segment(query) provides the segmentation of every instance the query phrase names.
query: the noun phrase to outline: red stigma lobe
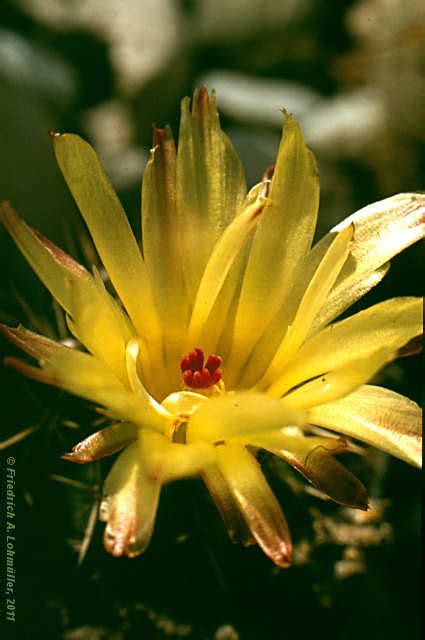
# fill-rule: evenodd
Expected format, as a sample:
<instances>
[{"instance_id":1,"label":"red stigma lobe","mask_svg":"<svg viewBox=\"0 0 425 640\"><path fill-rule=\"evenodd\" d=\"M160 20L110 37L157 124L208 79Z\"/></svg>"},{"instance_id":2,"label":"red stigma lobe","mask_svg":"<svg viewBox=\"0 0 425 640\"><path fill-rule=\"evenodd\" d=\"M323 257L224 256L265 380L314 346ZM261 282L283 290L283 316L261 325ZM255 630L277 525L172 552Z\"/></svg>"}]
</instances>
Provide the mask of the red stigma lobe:
<instances>
[{"instance_id":1,"label":"red stigma lobe","mask_svg":"<svg viewBox=\"0 0 425 640\"><path fill-rule=\"evenodd\" d=\"M214 354L210 355L204 365L204 353L200 348L196 348L186 356L182 358L180 364L183 380L186 386L196 389L203 389L211 387L218 383L222 376L222 372L220 368L222 361L221 357Z\"/></svg>"}]
</instances>

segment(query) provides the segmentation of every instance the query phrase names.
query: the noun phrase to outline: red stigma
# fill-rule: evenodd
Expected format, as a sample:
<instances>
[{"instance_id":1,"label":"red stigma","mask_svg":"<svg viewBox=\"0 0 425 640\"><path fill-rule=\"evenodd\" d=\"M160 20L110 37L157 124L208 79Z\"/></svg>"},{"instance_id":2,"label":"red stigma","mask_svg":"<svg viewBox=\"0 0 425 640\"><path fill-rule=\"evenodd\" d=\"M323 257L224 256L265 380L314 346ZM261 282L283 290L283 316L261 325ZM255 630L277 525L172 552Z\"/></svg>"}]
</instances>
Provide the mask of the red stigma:
<instances>
[{"instance_id":1,"label":"red stigma","mask_svg":"<svg viewBox=\"0 0 425 640\"><path fill-rule=\"evenodd\" d=\"M220 368L222 361L221 357L214 354L210 355L204 365L204 353L200 348L196 348L186 356L182 358L180 364L183 380L186 386L196 389L204 389L212 386L219 382L222 376L222 372Z\"/></svg>"}]
</instances>

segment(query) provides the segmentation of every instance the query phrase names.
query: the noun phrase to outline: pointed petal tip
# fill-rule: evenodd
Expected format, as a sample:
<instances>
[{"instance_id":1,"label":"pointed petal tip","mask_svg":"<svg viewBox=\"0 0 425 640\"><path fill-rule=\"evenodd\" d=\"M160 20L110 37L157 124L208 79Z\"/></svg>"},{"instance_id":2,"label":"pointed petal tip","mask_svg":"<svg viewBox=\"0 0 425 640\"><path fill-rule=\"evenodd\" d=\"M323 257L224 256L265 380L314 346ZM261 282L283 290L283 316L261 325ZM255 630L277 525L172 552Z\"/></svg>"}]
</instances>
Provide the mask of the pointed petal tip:
<instances>
[{"instance_id":1,"label":"pointed petal tip","mask_svg":"<svg viewBox=\"0 0 425 640\"><path fill-rule=\"evenodd\" d=\"M10 201L6 200L0 203L0 219L6 228L9 233L13 238L13 234L12 232L14 227L23 221L17 212L13 207Z\"/></svg>"},{"instance_id":2,"label":"pointed petal tip","mask_svg":"<svg viewBox=\"0 0 425 640\"><path fill-rule=\"evenodd\" d=\"M51 130L47 132L49 133L48 134L51 139L59 138L62 134L58 132Z\"/></svg>"},{"instance_id":3,"label":"pointed petal tip","mask_svg":"<svg viewBox=\"0 0 425 640\"><path fill-rule=\"evenodd\" d=\"M165 135L166 132L164 128L158 127L154 124L152 125L153 139L153 146L156 146Z\"/></svg>"},{"instance_id":4,"label":"pointed petal tip","mask_svg":"<svg viewBox=\"0 0 425 640\"><path fill-rule=\"evenodd\" d=\"M352 504L347 503L339 502L342 506L366 512L370 509L369 497L365 488L364 485L357 480L359 484L358 488L358 493L356 497L352 500Z\"/></svg>"},{"instance_id":5,"label":"pointed petal tip","mask_svg":"<svg viewBox=\"0 0 425 640\"><path fill-rule=\"evenodd\" d=\"M208 90L205 84L202 84L201 88L200 88L197 96L200 104L205 104L209 99L209 95Z\"/></svg>"},{"instance_id":6,"label":"pointed petal tip","mask_svg":"<svg viewBox=\"0 0 425 640\"><path fill-rule=\"evenodd\" d=\"M423 349L424 333L420 335L416 336L413 338L397 351L396 356L398 358L406 357L422 353Z\"/></svg>"},{"instance_id":7,"label":"pointed petal tip","mask_svg":"<svg viewBox=\"0 0 425 640\"><path fill-rule=\"evenodd\" d=\"M8 217L9 215L10 217L10 212L13 211L10 201L6 200L0 202L0 218L2 221Z\"/></svg>"},{"instance_id":8,"label":"pointed petal tip","mask_svg":"<svg viewBox=\"0 0 425 640\"><path fill-rule=\"evenodd\" d=\"M290 542L286 542L282 540L279 549L274 549L269 553L267 554L273 562L276 565L281 568L286 569L290 567L292 563L292 545Z\"/></svg>"},{"instance_id":9,"label":"pointed petal tip","mask_svg":"<svg viewBox=\"0 0 425 640\"><path fill-rule=\"evenodd\" d=\"M192 100L192 113L200 115L202 117L208 117L211 113L209 108L216 106L216 93L213 89L210 93L206 86L202 85L199 89L197 88L194 90Z\"/></svg>"},{"instance_id":10,"label":"pointed petal tip","mask_svg":"<svg viewBox=\"0 0 425 640\"><path fill-rule=\"evenodd\" d=\"M124 557L133 558L138 556L145 552L150 543L153 527L150 527L140 535L140 531L138 532L137 514L135 510L131 513L124 514L117 511L112 510L112 513L104 514L100 513L99 519L107 522L103 537L104 549L114 557Z\"/></svg>"},{"instance_id":11,"label":"pointed petal tip","mask_svg":"<svg viewBox=\"0 0 425 640\"><path fill-rule=\"evenodd\" d=\"M161 145L162 142L166 142L173 139L172 129L168 124L163 127L158 127L154 124L152 125L153 135L153 146Z\"/></svg>"},{"instance_id":12,"label":"pointed petal tip","mask_svg":"<svg viewBox=\"0 0 425 640\"><path fill-rule=\"evenodd\" d=\"M142 554L146 549L148 544L141 544L140 541L136 540L135 531L136 524L135 519L127 522L125 527L121 529L111 527L109 523L106 526L103 539L105 550L115 558L122 557L134 558L135 557Z\"/></svg>"},{"instance_id":13,"label":"pointed petal tip","mask_svg":"<svg viewBox=\"0 0 425 640\"><path fill-rule=\"evenodd\" d=\"M61 459L75 463L79 464L83 464L94 461L93 457L86 456L82 456L82 455L76 452L72 451L64 454L60 456Z\"/></svg>"},{"instance_id":14,"label":"pointed petal tip","mask_svg":"<svg viewBox=\"0 0 425 640\"><path fill-rule=\"evenodd\" d=\"M293 121L293 116L291 112L284 107L281 107L280 111L281 111L284 117L284 122L285 124L291 121Z\"/></svg>"},{"instance_id":15,"label":"pointed petal tip","mask_svg":"<svg viewBox=\"0 0 425 640\"><path fill-rule=\"evenodd\" d=\"M109 553L114 557L122 557L127 555L129 539L127 535L126 537L125 532L120 532L118 535L110 529L108 524L105 530L103 539L105 550Z\"/></svg>"},{"instance_id":16,"label":"pointed petal tip","mask_svg":"<svg viewBox=\"0 0 425 640\"><path fill-rule=\"evenodd\" d=\"M6 325L0 325L0 331L6 338L10 342L37 360L41 360L47 358L56 348L61 348L59 344L52 340L46 337L26 329L22 325L18 325L15 329Z\"/></svg>"},{"instance_id":17,"label":"pointed petal tip","mask_svg":"<svg viewBox=\"0 0 425 640\"><path fill-rule=\"evenodd\" d=\"M14 329L0 322L0 334L4 336L6 339L10 340L10 336L14 334L13 333Z\"/></svg>"}]
</instances>

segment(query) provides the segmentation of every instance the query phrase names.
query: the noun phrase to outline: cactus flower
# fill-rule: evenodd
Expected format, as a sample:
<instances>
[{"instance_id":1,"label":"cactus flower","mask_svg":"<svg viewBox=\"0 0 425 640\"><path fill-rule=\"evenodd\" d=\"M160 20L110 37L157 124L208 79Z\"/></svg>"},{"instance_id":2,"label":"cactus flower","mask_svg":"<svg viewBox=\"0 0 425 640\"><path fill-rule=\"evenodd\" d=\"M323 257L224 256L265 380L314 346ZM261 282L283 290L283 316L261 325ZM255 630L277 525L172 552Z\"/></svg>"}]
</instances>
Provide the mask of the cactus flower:
<instances>
[{"instance_id":1,"label":"cactus flower","mask_svg":"<svg viewBox=\"0 0 425 640\"><path fill-rule=\"evenodd\" d=\"M386 388L368 384L372 377L422 332L421 299L397 296L340 320L336 318L384 278L391 258L423 235L425 194L399 194L366 207L346 218L313 246L319 200L319 181L314 157L306 146L299 126L287 112L275 166L267 171L260 183L247 192L243 169L232 144L221 130L214 96L202 89L183 101L177 150L170 128L155 128L152 154L144 172L141 197L142 237L138 244L120 203L91 146L75 134L51 134L57 162L84 219L113 288L113 296L95 268L91 272L26 224L7 202L1 206L1 219L26 259L66 314L68 329L80 348L71 348L23 328L2 327L2 333L38 363L8 358L7 362L26 375L92 401L111 420L109 425L80 442L64 458L82 464L120 452L104 483L100 517L105 523L104 547L115 556L135 556L146 550L153 532L161 486L175 479L201 475L223 519L232 540L257 545L281 568L290 565L291 539L285 516L255 457L263 449L283 459L330 499L351 508L368 509L365 486L335 457L350 449L352 437L420 467L421 454L420 408L412 401Z\"/></svg>"}]
</instances>

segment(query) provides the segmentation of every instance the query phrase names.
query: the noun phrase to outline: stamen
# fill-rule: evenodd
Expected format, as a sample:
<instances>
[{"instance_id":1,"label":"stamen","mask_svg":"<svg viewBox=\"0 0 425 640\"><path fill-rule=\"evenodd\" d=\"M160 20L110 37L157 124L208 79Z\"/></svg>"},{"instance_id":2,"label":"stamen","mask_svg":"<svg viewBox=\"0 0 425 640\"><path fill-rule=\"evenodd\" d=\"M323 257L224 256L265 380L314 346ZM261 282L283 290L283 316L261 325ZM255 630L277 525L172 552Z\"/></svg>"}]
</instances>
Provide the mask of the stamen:
<instances>
[{"instance_id":1,"label":"stamen","mask_svg":"<svg viewBox=\"0 0 425 640\"><path fill-rule=\"evenodd\" d=\"M188 387L196 389L205 389L213 386L219 382L222 376L222 372L220 368L222 361L220 356L213 354L209 356L204 367L204 353L200 348L196 348L186 356L181 359L180 366L184 383Z\"/></svg>"}]
</instances>

